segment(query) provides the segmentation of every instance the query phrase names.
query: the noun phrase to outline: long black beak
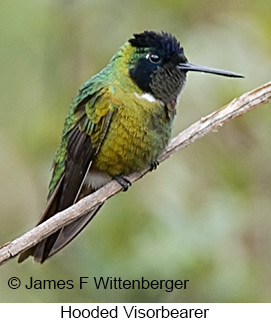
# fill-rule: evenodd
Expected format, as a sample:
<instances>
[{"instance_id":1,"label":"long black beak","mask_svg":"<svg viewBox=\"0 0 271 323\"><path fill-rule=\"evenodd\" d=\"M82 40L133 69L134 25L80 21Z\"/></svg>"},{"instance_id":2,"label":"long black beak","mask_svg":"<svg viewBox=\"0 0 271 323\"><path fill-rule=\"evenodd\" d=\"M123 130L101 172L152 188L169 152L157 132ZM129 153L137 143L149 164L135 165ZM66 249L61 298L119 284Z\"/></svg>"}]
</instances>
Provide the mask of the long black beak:
<instances>
[{"instance_id":1,"label":"long black beak","mask_svg":"<svg viewBox=\"0 0 271 323\"><path fill-rule=\"evenodd\" d=\"M195 64L194 64L187 62L185 63L178 63L177 66L179 68L182 70L187 71L194 71L206 73L215 74L225 76L227 77L242 78L245 76L238 74L232 72L219 69L212 68Z\"/></svg>"}]
</instances>

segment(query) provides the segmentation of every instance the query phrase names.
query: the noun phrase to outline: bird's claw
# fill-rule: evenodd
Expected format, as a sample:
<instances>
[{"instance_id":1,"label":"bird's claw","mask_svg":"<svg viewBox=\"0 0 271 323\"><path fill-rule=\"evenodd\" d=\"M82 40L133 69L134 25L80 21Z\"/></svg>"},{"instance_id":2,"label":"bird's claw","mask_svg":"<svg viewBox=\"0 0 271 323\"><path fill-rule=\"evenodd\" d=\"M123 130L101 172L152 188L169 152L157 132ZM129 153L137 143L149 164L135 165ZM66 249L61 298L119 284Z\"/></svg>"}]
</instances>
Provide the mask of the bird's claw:
<instances>
[{"instance_id":1,"label":"bird's claw","mask_svg":"<svg viewBox=\"0 0 271 323\"><path fill-rule=\"evenodd\" d=\"M152 162L151 165L150 171L151 171L155 170L158 166L159 165L159 161L156 160Z\"/></svg>"},{"instance_id":2,"label":"bird's claw","mask_svg":"<svg viewBox=\"0 0 271 323\"><path fill-rule=\"evenodd\" d=\"M127 191L130 186L132 185L130 181L128 179L121 176L115 176L114 179L115 180L122 186L123 190L123 191Z\"/></svg>"}]
</instances>

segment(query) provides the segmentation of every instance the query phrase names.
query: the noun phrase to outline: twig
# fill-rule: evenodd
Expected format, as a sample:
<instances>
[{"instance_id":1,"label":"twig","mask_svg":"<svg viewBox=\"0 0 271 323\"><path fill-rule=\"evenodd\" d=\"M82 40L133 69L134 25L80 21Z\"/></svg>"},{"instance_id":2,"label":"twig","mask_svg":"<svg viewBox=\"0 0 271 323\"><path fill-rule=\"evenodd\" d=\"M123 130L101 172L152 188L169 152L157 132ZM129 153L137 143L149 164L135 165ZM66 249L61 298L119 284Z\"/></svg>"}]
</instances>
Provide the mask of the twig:
<instances>
[{"instance_id":1,"label":"twig","mask_svg":"<svg viewBox=\"0 0 271 323\"><path fill-rule=\"evenodd\" d=\"M23 251L35 245L40 241L62 227L72 222L87 213L96 206L103 203L109 198L123 189L116 181L112 181L100 189L92 194L84 198L64 211L58 213L43 223L42 223L11 242L5 243L0 249L0 265L6 261L14 257ZM208 133L221 126L226 122L239 116L261 105L268 103L271 98L271 81L256 89L244 94L240 97L232 101L227 105L201 119L193 124L171 140L168 146L163 153L159 156L158 161L161 162L168 158L179 150L185 147ZM140 172L131 174L128 178L131 183L136 181L143 177L146 173L150 171L149 167Z\"/></svg>"}]
</instances>

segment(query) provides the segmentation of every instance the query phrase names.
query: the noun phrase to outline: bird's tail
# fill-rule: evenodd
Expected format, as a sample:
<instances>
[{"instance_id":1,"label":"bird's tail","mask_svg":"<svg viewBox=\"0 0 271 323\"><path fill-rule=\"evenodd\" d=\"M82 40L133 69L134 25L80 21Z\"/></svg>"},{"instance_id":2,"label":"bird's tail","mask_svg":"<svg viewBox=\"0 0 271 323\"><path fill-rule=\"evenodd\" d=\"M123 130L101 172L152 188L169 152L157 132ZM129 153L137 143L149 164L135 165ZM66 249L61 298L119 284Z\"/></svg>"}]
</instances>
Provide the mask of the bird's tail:
<instances>
[{"instance_id":1,"label":"bird's tail","mask_svg":"<svg viewBox=\"0 0 271 323\"><path fill-rule=\"evenodd\" d=\"M86 226L93 218L99 210L103 204L101 204L88 213L54 233L40 242L35 246L27 250L20 254L18 261L19 263L23 261L30 256L33 256L36 262L42 263L48 258L55 254L63 248L75 238Z\"/></svg>"}]
</instances>

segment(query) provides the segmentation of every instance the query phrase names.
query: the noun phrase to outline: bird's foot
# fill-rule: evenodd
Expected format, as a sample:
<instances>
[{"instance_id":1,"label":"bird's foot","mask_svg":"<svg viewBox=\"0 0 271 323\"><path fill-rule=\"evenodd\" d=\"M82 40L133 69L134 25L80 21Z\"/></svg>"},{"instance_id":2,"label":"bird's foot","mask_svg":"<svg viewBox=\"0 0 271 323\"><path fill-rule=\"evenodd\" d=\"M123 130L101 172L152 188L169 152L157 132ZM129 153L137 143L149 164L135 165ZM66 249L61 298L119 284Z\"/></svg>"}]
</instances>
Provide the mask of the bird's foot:
<instances>
[{"instance_id":1,"label":"bird's foot","mask_svg":"<svg viewBox=\"0 0 271 323\"><path fill-rule=\"evenodd\" d=\"M151 164L150 172L151 171L152 171L156 169L158 167L159 163L157 160L155 162L154 160Z\"/></svg>"},{"instance_id":2,"label":"bird's foot","mask_svg":"<svg viewBox=\"0 0 271 323\"><path fill-rule=\"evenodd\" d=\"M117 181L123 188L123 191L127 191L130 186L132 185L130 181L128 179L121 176L114 176L114 178L113 179Z\"/></svg>"}]
</instances>

